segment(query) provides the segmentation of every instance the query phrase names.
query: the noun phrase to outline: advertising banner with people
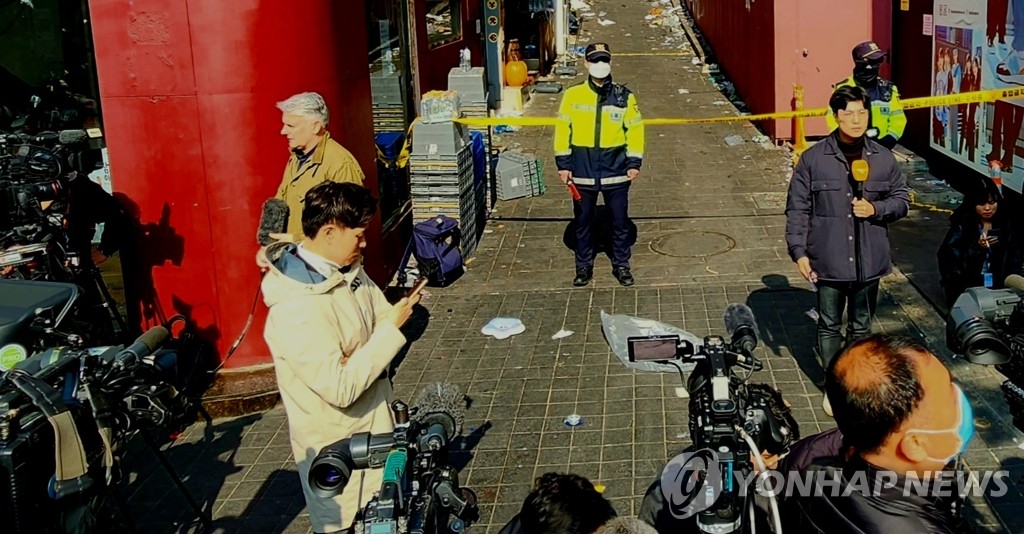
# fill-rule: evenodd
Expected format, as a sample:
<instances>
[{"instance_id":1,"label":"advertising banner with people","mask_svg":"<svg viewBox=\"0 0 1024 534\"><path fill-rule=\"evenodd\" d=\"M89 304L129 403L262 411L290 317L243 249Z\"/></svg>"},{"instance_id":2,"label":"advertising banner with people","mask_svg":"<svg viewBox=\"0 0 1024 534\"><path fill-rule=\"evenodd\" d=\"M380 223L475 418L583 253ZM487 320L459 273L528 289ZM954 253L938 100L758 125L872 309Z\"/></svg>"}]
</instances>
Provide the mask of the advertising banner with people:
<instances>
[{"instance_id":1,"label":"advertising banner with people","mask_svg":"<svg viewBox=\"0 0 1024 534\"><path fill-rule=\"evenodd\" d=\"M1024 0L990 0L986 3L969 0L944 0L936 2L933 17L932 94L936 96L949 95L981 90L1017 88L1024 87L1024 31L1016 32L1016 27L1024 28ZM1020 193L1024 187L1024 159L1018 155L1022 121L1024 117L1024 100L1001 101L939 106L931 108L931 147L980 172L1000 180L1003 186Z\"/></svg>"}]
</instances>

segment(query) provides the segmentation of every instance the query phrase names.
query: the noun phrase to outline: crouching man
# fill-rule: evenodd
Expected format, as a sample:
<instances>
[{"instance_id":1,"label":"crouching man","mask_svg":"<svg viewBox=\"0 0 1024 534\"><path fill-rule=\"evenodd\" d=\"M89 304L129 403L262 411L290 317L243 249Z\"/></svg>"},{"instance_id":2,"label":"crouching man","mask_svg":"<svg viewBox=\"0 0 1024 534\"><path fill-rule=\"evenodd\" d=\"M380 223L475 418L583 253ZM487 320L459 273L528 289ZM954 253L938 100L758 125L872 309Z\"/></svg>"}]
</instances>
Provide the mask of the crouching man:
<instances>
[{"instance_id":1,"label":"crouching man","mask_svg":"<svg viewBox=\"0 0 1024 534\"><path fill-rule=\"evenodd\" d=\"M279 389L287 414L292 447L314 533L345 532L382 482L382 470L357 470L339 497L323 500L312 493L307 478L312 461L323 447L359 432L393 433L394 423L390 406L394 395L386 373L390 363L407 341L399 329L407 321L418 298L404 299L392 306L360 266L366 228L376 210L377 201L365 187L350 183L325 182L312 188L305 196L301 219L305 240L297 244L282 242L271 245L266 252L271 266L262 283L263 298L269 309L264 335L273 357Z\"/></svg>"}]
</instances>

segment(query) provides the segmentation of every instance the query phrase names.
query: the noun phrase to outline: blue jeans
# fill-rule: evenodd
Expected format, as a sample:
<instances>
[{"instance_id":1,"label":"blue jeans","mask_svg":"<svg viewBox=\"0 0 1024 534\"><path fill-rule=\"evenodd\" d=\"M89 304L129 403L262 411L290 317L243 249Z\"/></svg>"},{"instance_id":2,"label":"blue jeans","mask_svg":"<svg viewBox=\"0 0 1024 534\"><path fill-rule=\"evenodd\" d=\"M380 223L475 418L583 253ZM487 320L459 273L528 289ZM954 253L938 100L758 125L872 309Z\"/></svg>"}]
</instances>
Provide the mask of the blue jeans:
<instances>
[{"instance_id":1,"label":"blue jeans","mask_svg":"<svg viewBox=\"0 0 1024 534\"><path fill-rule=\"evenodd\" d=\"M870 282L846 282L818 281L817 299L819 318L817 326L818 347L823 366L827 369L829 362L848 344L869 336L876 307L879 284L878 279ZM845 342L841 331L844 308L847 313L847 329Z\"/></svg>"}]
</instances>

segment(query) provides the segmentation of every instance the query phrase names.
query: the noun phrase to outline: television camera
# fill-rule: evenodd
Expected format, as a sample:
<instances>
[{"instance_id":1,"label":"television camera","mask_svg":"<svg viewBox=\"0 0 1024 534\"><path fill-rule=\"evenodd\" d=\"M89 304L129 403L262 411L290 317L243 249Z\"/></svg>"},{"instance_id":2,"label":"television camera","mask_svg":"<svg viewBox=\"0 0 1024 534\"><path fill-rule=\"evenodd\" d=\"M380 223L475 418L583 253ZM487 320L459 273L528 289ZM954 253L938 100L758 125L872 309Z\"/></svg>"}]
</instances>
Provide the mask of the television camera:
<instances>
[{"instance_id":1,"label":"television camera","mask_svg":"<svg viewBox=\"0 0 1024 534\"><path fill-rule=\"evenodd\" d=\"M320 498L331 498L342 493L354 470L383 467L383 480L378 491L356 519L355 530L356 534L387 534L408 533L415 534L460 533L479 518L476 495L470 488L460 487L457 470L448 463L449 446L461 432L465 407L465 396L457 386L439 383L427 387L420 392L411 410L404 402L396 401L391 406L396 422L393 434L375 435L368 433L359 433L323 448L312 462L308 477L309 486Z\"/></svg>"},{"instance_id":2,"label":"television camera","mask_svg":"<svg viewBox=\"0 0 1024 534\"><path fill-rule=\"evenodd\" d=\"M744 518L754 504L751 494L735 484L737 472L746 478L753 470L755 462L761 463L761 453L781 454L799 439L799 428L780 392L767 385L747 383L753 372L761 370L764 365L752 354L757 345L757 328L752 311L745 304L729 304L725 314L725 324L731 340L718 336L706 336L699 347L677 335L663 335L632 337L628 338L629 362L649 361L669 364L678 368L683 378L684 364L695 363L688 379L682 378L689 395L689 429L695 451L708 449L716 454L721 473L700 473L700 479L691 487L700 489L706 479L722 480L722 492L712 497L699 496L691 503L701 509L694 516L701 531L725 534L742 531ZM774 495L770 495L777 532L781 531L781 521ZM738 368L746 371L742 376L736 372ZM712 501L701 503L700 498Z\"/></svg>"},{"instance_id":3,"label":"television camera","mask_svg":"<svg viewBox=\"0 0 1024 534\"><path fill-rule=\"evenodd\" d=\"M946 341L948 349L975 364L992 365L1008 379L1000 386L1012 416L1014 426L1024 431L1024 327L1024 278L1011 274L1006 281L1007 289L968 288L956 301L950 311L946 325Z\"/></svg>"},{"instance_id":4,"label":"television camera","mask_svg":"<svg viewBox=\"0 0 1024 534\"><path fill-rule=\"evenodd\" d=\"M118 491L124 481L120 472L120 458L126 444L138 434L146 441L199 517L208 523L200 508L195 504L154 443L151 432L177 433L193 421L198 410L189 388L202 357L202 344L188 327L175 339L170 339L173 324L186 319L178 315L165 325L152 328L128 346L79 348L51 347L5 369L0 377L0 486L0 517L4 517L6 533L89 532L116 508L126 518ZM0 354L0 365L11 354Z\"/></svg>"},{"instance_id":5,"label":"television camera","mask_svg":"<svg viewBox=\"0 0 1024 534\"><path fill-rule=\"evenodd\" d=\"M91 147L88 133L80 129L45 133L36 135L12 134L0 136L0 278L8 279L74 283L82 287L82 294L72 317L88 324L87 330L95 335L89 341L100 345L127 341L122 336L127 326L99 271L85 255L90 254L90 239L94 232L90 217L81 214L108 208L93 202L93 189L101 189L86 177L100 159L97 150ZM74 214L68 207L78 199Z\"/></svg>"}]
</instances>

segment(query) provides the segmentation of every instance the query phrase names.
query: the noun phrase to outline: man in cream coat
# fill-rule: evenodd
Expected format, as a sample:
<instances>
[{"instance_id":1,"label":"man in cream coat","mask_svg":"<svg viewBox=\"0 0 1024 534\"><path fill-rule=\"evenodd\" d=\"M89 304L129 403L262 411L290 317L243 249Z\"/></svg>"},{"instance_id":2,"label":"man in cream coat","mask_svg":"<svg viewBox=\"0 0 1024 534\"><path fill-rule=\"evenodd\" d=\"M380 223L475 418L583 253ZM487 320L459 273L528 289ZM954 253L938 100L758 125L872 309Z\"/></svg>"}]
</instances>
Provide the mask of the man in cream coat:
<instances>
[{"instance_id":1,"label":"man in cream coat","mask_svg":"<svg viewBox=\"0 0 1024 534\"><path fill-rule=\"evenodd\" d=\"M387 374L389 364L407 341L399 329L408 319L419 297L404 299L392 306L363 270L360 261L366 227L376 211L377 201L365 187L350 183L326 182L312 188L306 195L302 215L302 230L307 239L297 244L282 242L270 246L266 252L271 265L261 285L264 299L269 308L264 335L273 356L278 385L288 418L291 442L314 533L344 532L382 483L381 469L356 471L341 495L331 500L316 497L310 489L307 478L312 461L323 447L359 432L390 433L395 429L390 404L394 395Z\"/></svg>"}]
</instances>

